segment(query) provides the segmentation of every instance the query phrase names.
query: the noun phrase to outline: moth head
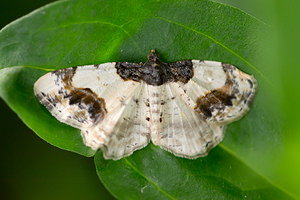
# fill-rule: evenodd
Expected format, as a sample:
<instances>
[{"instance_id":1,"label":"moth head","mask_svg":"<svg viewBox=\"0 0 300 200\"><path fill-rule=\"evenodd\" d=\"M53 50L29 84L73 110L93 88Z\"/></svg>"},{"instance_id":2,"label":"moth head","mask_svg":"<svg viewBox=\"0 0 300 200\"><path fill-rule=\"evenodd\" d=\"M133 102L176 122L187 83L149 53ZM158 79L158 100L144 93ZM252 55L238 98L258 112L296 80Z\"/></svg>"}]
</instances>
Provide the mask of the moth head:
<instances>
[{"instance_id":1,"label":"moth head","mask_svg":"<svg viewBox=\"0 0 300 200\"><path fill-rule=\"evenodd\" d=\"M149 53L147 57L148 61L147 62L151 61L149 62L155 62L160 61L160 58L158 54L154 52L156 51L155 50L151 50L151 51L150 55Z\"/></svg>"}]
</instances>

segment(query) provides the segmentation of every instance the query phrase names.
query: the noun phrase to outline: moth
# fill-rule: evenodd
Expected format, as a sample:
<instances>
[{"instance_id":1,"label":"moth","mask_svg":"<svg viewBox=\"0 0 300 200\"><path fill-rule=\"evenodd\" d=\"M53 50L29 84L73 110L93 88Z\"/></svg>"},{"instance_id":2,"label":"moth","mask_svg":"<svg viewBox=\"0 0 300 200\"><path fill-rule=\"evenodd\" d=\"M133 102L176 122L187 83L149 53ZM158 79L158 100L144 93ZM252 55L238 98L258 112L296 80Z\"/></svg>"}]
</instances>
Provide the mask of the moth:
<instances>
[{"instance_id":1,"label":"moth","mask_svg":"<svg viewBox=\"0 0 300 200\"><path fill-rule=\"evenodd\" d=\"M224 134L224 129L226 125L239 119L247 113L255 96L257 88L257 82L254 77L242 72L232 65L214 61L186 60L168 63L163 62L153 49L149 55L146 63L114 62L68 68L54 71L46 74L37 80L34 86L34 92L37 98L50 112L59 121L79 129L85 145L95 150L102 149L104 158L117 160L130 155L135 151L144 147L150 142L180 157L193 159L207 155L210 150L222 141Z\"/></svg>"}]
</instances>

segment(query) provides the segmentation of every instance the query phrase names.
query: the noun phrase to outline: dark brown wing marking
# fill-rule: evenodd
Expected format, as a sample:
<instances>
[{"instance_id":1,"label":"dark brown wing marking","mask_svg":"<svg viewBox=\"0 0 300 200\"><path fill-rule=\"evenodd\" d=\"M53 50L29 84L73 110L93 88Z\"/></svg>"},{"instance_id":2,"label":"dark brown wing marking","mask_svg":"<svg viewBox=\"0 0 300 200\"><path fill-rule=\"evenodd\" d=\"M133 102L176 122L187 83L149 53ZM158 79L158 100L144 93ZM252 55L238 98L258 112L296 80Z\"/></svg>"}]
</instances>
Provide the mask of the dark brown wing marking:
<instances>
[{"instance_id":1,"label":"dark brown wing marking","mask_svg":"<svg viewBox=\"0 0 300 200\"><path fill-rule=\"evenodd\" d=\"M222 121L226 118L233 118L231 121L235 120L241 117L250 106L255 95L256 87L256 83L255 79L248 75L241 72L240 71L238 75L246 77L240 81L244 81L244 84L249 84L246 90L241 91L241 88L237 79L241 78L236 76L235 72L239 71L233 66L228 64L222 64L224 71L226 75L226 81L223 87L213 90L209 92L205 95L198 98L194 110L198 113L205 119ZM224 113L226 108L231 108L231 113L227 111L229 113ZM232 110L237 107L241 107L239 111L234 111ZM212 116L214 112L216 116ZM217 115L218 119L214 119ZM234 105L233 100L235 103Z\"/></svg>"},{"instance_id":2,"label":"dark brown wing marking","mask_svg":"<svg viewBox=\"0 0 300 200\"><path fill-rule=\"evenodd\" d=\"M72 105L76 104L80 108L87 111L89 113L89 117L95 122L97 121L101 121L104 117L106 113L105 102L103 98L98 97L96 93L95 93L89 88L77 88L72 85L72 80L76 72L76 67L72 68L70 68L59 70L53 72L51 72L57 76L57 80L55 81L61 81L63 84L63 88L57 93L62 93L65 95L59 95L61 96L57 99L61 102L65 99L69 99L69 104ZM81 113L79 116L83 116Z\"/></svg>"}]
</instances>

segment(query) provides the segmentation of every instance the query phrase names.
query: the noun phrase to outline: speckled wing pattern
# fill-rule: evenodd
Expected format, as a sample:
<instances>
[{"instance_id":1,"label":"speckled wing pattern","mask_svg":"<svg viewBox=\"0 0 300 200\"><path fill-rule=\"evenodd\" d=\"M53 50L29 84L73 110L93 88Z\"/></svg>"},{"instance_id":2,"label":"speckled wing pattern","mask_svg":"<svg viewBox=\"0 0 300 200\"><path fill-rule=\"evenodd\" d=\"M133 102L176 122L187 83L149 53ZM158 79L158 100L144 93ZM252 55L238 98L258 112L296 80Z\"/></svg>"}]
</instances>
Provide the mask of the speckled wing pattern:
<instances>
[{"instance_id":1,"label":"speckled wing pattern","mask_svg":"<svg viewBox=\"0 0 300 200\"><path fill-rule=\"evenodd\" d=\"M242 72L232 65L211 61L189 60L170 63L163 63L153 50L146 63L137 64L124 62L120 63L115 62L96 65L83 66L64 69L48 73L40 78L34 85L34 92L38 99L59 121L80 129L83 140L85 144L95 150L102 149L105 159L118 159L130 155L136 150L143 148L151 141L155 144L177 156L193 159L207 155L208 151L222 141L226 124L239 119L248 111L256 93L257 83L254 77Z\"/></svg>"}]
</instances>

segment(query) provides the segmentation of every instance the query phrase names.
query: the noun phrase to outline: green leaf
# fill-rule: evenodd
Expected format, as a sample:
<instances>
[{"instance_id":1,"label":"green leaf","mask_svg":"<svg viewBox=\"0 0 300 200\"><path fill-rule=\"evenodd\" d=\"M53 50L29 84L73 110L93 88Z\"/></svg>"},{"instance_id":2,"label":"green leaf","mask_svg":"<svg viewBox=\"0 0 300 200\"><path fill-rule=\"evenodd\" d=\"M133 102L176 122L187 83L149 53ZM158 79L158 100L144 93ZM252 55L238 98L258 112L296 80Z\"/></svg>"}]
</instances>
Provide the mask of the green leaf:
<instances>
[{"instance_id":1,"label":"green leaf","mask_svg":"<svg viewBox=\"0 0 300 200\"><path fill-rule=\"evenodd\" d=\"M195 160L189 160L176 157L170 153L162 150L158 147L151 144L144 150L138 151L128 158L124 158L119 161L105 161L100 151L96 154L95 161L99 177L109 190L120 199L291 199L275 187L268 183L237 159L220 147L216 147L209 156Z\"/></svg>"},{"instance_id":2,"label":"green leaf","mask_svg":"<svg viewBox=\"0 0 300 200\"><path fill-rule=\"evenodd\" d=\"M178 158L152 145L135 153L131 156L118 161L103 160L100 151L94 159L100 179L115 196L122 199L138 198L147 199L215 199L226 198L273 199L290 199L288 186L280 184L276 177L276 167L281 158L284 133L281 128L281 120L277 114L277 102L273 101L275 92L269 77L270 66L262 65L258 60L260 52L258 47L260 39L258 35L266 27L261 22L237 9L214 2L203 0L180 1L176 0L151 1L129 0L120 1L114 0L107 1L91 0L67 0L57 2L44 7L10 24L0 32L0 80L0 95L29 127L33 129L41 138L58 147L91 157L95 152L84 146L80 137L80 131L58 122L35 98L33 92L33 84L40 76L49 71L66 67L117 61L144 61L152 48L156 50L165 62L187 59L212 60L233 64L242 70L255 76L259 84L259 91L249 114L239 121L228 126L224 141L206 157L193 160Z\"/></svg>"},{"instance_id":3,"label":"green leaf","mask_svg":"<svg viewBox=\"0 0 300 200\"><path fill-rule=\"evenodd\" d=\"M33 92L33 84L39 77L45 73L43 70L35 70L24 67L11 67L0 70L0 95L27 125L42 138L51 144L52 144L61 148L73 151L86 156L92 156L95 152L84 145L80 135L80 131L71 127L61 123L51 116L45 107L42 106L37 100Z\"/></svg>"}]
</instances>

